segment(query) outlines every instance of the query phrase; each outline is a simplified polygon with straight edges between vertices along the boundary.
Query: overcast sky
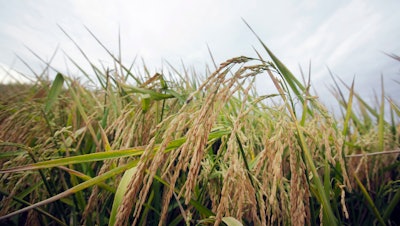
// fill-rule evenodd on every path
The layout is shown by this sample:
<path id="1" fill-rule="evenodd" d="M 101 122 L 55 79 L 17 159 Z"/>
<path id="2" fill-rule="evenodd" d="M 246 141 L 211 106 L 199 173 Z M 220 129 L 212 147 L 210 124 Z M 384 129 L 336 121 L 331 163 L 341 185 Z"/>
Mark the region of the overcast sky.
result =
<path id="1" fill-rule="evenodd" d="M 209 45 L 217 63 L 236 56 L 256 56 L 253 46 L 266 56 L 255 37 L 242 21 L 242 17 L 249 23 L 267 45 L 296 75 L 300 75 L 299 65 L 307 72 L 310 61 L 312 80 L 320 93 L 324 94 L 325 84 L 331 84 L 327 66 L 338 76 L 349 82 L 355 75 L 356 87 L 362 93 L 373 94 L 372 90 L 378 87 L 381 74 L 385 77 L 386 91 L 393 97 L 400 96 L 399 87 L 393 80 L 400 80 L 400 64 L 383 53 L 400 55 L 400 1 L 396 0 L 344 0 L 328 1 L 306 0 L 302 1 L 218 0 L 188 1 L 180 0 L 163 1 L 159 0 L 138 1 L 72 0 L 57 1 L 49 0 L 16 0 L 12 1 L 0 0 L 0 82 L 7 82 L 12 78 L 3 72 L 10 67 L 27 74 L 27 68 L 17 59 L 16 54 L 38 71 L 41 67 L 38 60 L 27 50 L 27 46 L 45 60 L 49 59 L 58 46 L 60 48 L 52 65 L 63 72 L 69 67 L 69 72 L 75 76 L 79 74 L 66 59 L 64 52 L 76 60 L 85 63 L 77 50 L 58 26 L 62 27 L 83 49 L 94 62 L 111 63 L 110 59 L 104 51 L 85 30 L 86 25 L 113 53 L 118 54 L 118 30 L 121 34 L 123 62 L 130 66 L 135 56 L 142 57 L 153 72 L 160 70 L 165 59 L 180 69 L 181 60 L 188 66 L 193 66 L 198 69 L 211 62 L 207 49 Z"/>

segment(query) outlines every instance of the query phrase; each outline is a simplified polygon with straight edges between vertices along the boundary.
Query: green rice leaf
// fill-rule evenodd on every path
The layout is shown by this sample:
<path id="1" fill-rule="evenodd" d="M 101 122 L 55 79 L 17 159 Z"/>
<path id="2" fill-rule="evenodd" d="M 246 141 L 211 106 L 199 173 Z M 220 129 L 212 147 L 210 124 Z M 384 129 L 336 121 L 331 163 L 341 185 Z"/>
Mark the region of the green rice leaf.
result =
<path id="1" fill-rule="evenodd" d="M 69 173 L 71 176 L 75 176 L 85 181 L 92 179 L 93 178 L 87 175 L 72 169 L 62 166 L 58 166 L 58 168 L 63 170 Z M 112 187 L 103 182 L 100 183 L 96 185 L 110 192 L 115 193 L 115 188 Z"/>
<path id="2" fill-rule="evenodd" d="M 305 91 L 305 88 L 301 83 L 290 71 L 273 53 L 264 43 L 261 39 L 250 26 L 245 20 L 243 20 L 244 22 L 249 28 L 257 38 L 258 40 L 266 51 L 281 73 L 287 83 L 288 83 L 292 90 L 296 95 L 302 103 L 304 99 L 301 94 Z"/>
<path id="3" fill-rule="evenodd" d="M 347 107 L 345 119 L 343 125 L 344 127 L 342 132 L 343 136 L 346 136 L 348 131 L 349 126 L 349 122 L 352 114 L 352 107 L 354 92 L 354 79 L 353 77 L 353 81 L 351 86 L 349 95 L 349 99 L 347 103 Z"/>
<path id="4" fill-rule="evenodd" d="M 118 158 L 125 157 L 130 157 L 139 156 L 143 154 L 146 147 L 143 146 L 127 149 L 93 153 L 76 156 L 62 158 L 39 162 L 32 164 L 24 166 L 7 169 L 0 170 L 0 173 L 4 173 L 17 172 L 27 170 L 33 170 L 61 166 L 71 164 L 75 164 L 88 162 L 101 161 Z M 186 137 L 174 140 L 169 143 L 165 150 L 167 152 L 172 150 L 178 147 L 186 141 Z M 229 131 L 216 131 L 209 134 L 209 140 L 216 138 L 229 133 Z M 159 145 L 155 145 L 154 151 L 158 150 Z"/>
<path id="5" fill-rule="evenodd" d="M 398 116 L 400 117 L 400 110 L 399 106 L 396 105 L 392 99 L 388 98 L 387 99 L 389 102 L 391 107 L 397 115 Z"/>
<path id="6" fill-rule="evenodd" d="M 125 87 L 127 93 L 140 93 L 150 95 L 148 96 L 155 100 L 162 100 L 172 98 L 174 98 L 174 95 L 169 94 L 165 94 L 157 92 L 153 90 L 144 88 L 135 87 L 131 86 L 133 87 Z"/>
<path id="7" fill-rule="evenodd" d="M 390 202 L 387 208 L 384 213 L 383 218 L 384 222 L 386 222 L 388 220 L 396 206 L 398 206 L 398 205 L 400 201 L 400 188 L 399 190 L 398 188 L 396 193 Z"/>
<path id="8" fill-rule="evenodd" d="M 0 221 L 36 208 L 53 202 L 83 190 L 87 188 L 97 184 L 105 180 L 121 173 L 137 165 L 138 161 L 139 160 L 135 160 L 130 162 L 125 165 L 117 167 L 91 179 L 75 186 L 63 192 L 49 198 L 24 208 L 18 210 L 8 214 L 0 217 Z"/>
<path id="9" fill-rule="evenodd" d="M 60 93 L 61 93 L 64 81 L 64 78 L 62 74 L 60 73 L 59 72 L 56 76 L 55 80 L 54 80 L 48 95 L 45 107 L 45 112 L 48 113 L 51 109 L 53 105 L 56 101 Z"/>
<path id="10" fill-rule="evenodd" d="M 126 171 L 120 181 L 114 197 L 114 200 L 112 205 L 112 209 L 110 214 L 109 225 L 113 225 L 115 224 L 117 212 L 120 205 L 126 192 L 128 185 L 132 177 L 136 170 L 136 167 L 134 167 Z"/>
<path id="11" fill-rule="evenodd" d="M 204 206 L 199 202 L 193 199 L 192 198 L 189 202 L 199 213 L 206 217 L 215 216 L 215 215 L 211 210 Z M 170 184 L 164 180 L 160 177 L 156 175 L 155 174 L 154 179 L 155 179 L 160 182 L 166 186 L 170 187 Z M 174 192 L 179 193 L 179 191 L 176 187 Z"/>
<path id="12" fill-rule="evenodd" d="M 21 155 L 26 153 L 26 151 L 18 150 L 20 151 L 12 151 L 8 152 L 0 153 L 0 159 L 4 158 L 8 158 L 9 157 Z"/>
<path id="13" fill-rule="evenodd" d="M 316 186 L 321 203 L 323 206 L 324 215 L 331 226 L 332 225 L 337 225 L 338 223 L 337 219 L 334 214 L 330 203 L 327 194 L 326 195 L 327 192 L 324 187 L 319 176 L 316 168 L 314 162 L 313 158 L 309 149 L 305 141 L 304 135 L 303 135 L 302 131 L 300 131 L 298 123 L 296 123 L 296 125 L 299 137 L 301 147 L 302 147 L 306 161 L 310 168 L 313 175 L 313 180 Z"/>
<path id="14" fill-rule="evenodd" d="M 145 112 L 147 112 L 148 111 L 150 107 L 151 101 L 150 95 L 146 94 L 147 95 L 143 95 L 143 98 L 141 100 L 142 111 Z"/>
<path id="15" fill-rule="evenodd" d="M 243 224 L 241 222 L 236 219 L 232 217 L 223 217 L 222 220 L 227 226 L 243 226 Z"/>
<path id="16" fill-rule="evenodd" d="M 64 226 L 68 225 L 66 224 L 59 219 L 48 212 L 40 208 L 37 207 L 33 209 L 41 214 L 42 214 L 48 217 L 53 220 L 60 225 L 66 225 Z M 27 206 L 31 206 L 32 204 L 19 197 L 13 196 L 12 199 Z M 10 194 L 4 191 L 0 190 L 0 193 L 4 195 L 9 196 Z"/>
<path id="17" fill-rule="evenodd" d="M 83 163 L 87 162 L 102 161 L 109 159 L 125 157 L 140 156 L 143 152 L 145 148 L 131 148 L 133 149 L 128 149 L 113 151 L 103 152 L 99 152 L 63 158 L 50 160 L 36 163 L 24 166 L 18 167 L 2 170 L 0 170 L 0 173 L 4 173 L 17 172 L 27 170 L 32 170 L 48 168 L 56 167 L 65 165 Z"/>
<path id="18" fill-rule="evenodd" d="M 385 122 L 384 117 L 385 111 L 384 113 L 385 108 L 385 104 L 384 89 L 383 77 L 381 75 L 381 101 L 379 113 L 378 122 L 378 148 L 380 151 L 384 151 L 385 149 L 384 136 L 385 130 L 384 132 Z"/>
<path id="19" fill-rule="evenodd" d="M 370 208 L 377 219 L 382 226 L 384 226 L 386 225 L 383 219 L 373 201 L 371 197 L 368 193 L 367 190 L 361 182 L 357 176 L 356 174 L 355 177 L 356 181 L 360 188 L 364 197 L 366 200 Z"/>

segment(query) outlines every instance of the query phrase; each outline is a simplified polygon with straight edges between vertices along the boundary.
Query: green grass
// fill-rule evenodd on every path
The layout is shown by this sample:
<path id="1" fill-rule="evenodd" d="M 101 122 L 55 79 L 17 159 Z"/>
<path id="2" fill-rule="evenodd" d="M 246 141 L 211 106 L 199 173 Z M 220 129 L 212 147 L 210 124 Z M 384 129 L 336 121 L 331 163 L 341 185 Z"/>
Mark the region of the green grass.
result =
<path id="1" fill-rule="evenodd" d="M 2 85 L 0 100 L 0 208 L 0 223 L 11 225 L 27 224 L 94 225 L 221 225 L 374 225 L 399 225 L 400 219 L 394 213 L 399 210 L 400 192 L 399 168 L 399 124 L 400 110 L 397 100 L 385 96 L 383 82 L 379 103 L 368 103 L 354 89 L 354 84 L 348 85 L 333 77 L 332 92 L 341 107 L 342 117 L 334 117 L 310 90 L 310 81 L 304 85 L 258 37 L 263 49 L 256 53 L 257 57 L 235 57 L 219 64 L 216 70 L 203 75 L 203 80 L 198 79 L 199 74 L 182 72 L 168 64 L 167 75 L 160 72 L 152 75 L 143 64 L 144 74 L 135 74 L 132 66 L 125 66 L 95 37 L 100 46 L 105 48 L 114 62 L 115 68 L 102 70 L 100 66 L 90 61 L 76 42 L 66 34 L 82 53 L 93 71 L 83 71 L 83 65 L 69 58 L 90 83 L 85 85 L 58 71 L 51 82 L 38 75 L 35 85 Z M 276 89 L 263 96 L 258 95 L 254 83 L 271 79 Z M 53 74 L 50 66 L 41 75 Z"/>

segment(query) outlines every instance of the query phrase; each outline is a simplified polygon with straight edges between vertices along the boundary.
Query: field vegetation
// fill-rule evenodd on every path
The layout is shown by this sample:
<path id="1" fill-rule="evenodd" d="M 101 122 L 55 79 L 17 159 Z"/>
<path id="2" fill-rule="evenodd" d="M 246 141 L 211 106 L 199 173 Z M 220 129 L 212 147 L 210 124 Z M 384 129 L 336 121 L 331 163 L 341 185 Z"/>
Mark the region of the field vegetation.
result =
<path id="1" fill-rule="evenodd" d="M 48 79 L 54 72 L 50 62 L 44 62 L 48 67 L 36 77 L 36 82 L 28 85 L 17 84 L 0 86 L 0 224 L 9 225 L 328 225 L 399 225 L 400 173 L 399 149 L 400 129 L 399 125 L 400 111 L 399 103 L 385 94 L 383 82 L 376 103 L 366 102 L 354 89 L 354 84 L 346 84 L 333 75 L 331 91 L 341 108 L 340 114 L 334 116 L 312 92 L 309 74 L 296 76 L 260 41 L 262 49 L 255 52 L 256 57 L 235 57 L 210 67 L 203 75 L 187 69 L 178 70 L 173 65 L 152 75 L 144 64 L 140 73 L 134 70 L 135 65 L 122 65 L 119 55 L 114 55 L 95 38 L 114 62 L 114 68 L 103 68 L 90 60 L 76 43 L 93 71 L 83 70 L 82 63 L 69 59 L 85 76 L 86 83 L 58 71 L 53 80 Z M 265 95 L 258 94 L 254 84 L 271 80 L 275 88 Z"/>

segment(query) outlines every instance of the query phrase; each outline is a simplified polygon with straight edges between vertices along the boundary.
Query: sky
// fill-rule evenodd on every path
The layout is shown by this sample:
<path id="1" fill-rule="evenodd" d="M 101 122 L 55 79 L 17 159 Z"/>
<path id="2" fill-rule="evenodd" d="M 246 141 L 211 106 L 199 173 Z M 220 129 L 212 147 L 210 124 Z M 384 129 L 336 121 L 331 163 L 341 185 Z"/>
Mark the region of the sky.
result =
<path id="1" fill-rule="evenodd" d="M 113 54 L 119 54 L 118 37 L 120 33 L 122 61 L 129 66 L 136 57 L 145 61 L 149 69 L 154 73 L 165 67 L 167 61 L 179 69 L 183 62 L 185 66 L 192 67 L 201 72 L 205 65 L 212 62 L 208 51 L 209 47 L 217 64 L 236 56 L 257 57 L 254 48 L 268 58 L 266 53 L 256 38 L 242 20 L 246 20 L 263 41 L 294 74 L 300 77 L 300 66 L 306 74 L 311 63 L 311 79 L 320 96 L 329 95 L 328 86 L 333 83 L 329 76 L 328 68 L 337 76 L 349 83 L 355 78 L 355 88 L 363 95 L 371 99 L 380 86 L 380 76 L 384 78 L 386 92 L 393 98 L 400 96 L 399 84 L 393 81 L 400 81 L 400 63 L 385 54 L 400 54 L 400 12 L 400 0 L 344 0 L 328 1 L 306 0 L 302 1 L 238 0 L 205 0 L 201 1 L 179 0 L 164 1 L 160 0 L 137 1 L 73 0 L 56 1 L 50 0 L 16 0 L 12 1 L 0 0 L 0 82 L 6 83 L 15 80 L 26 81 L 13 70 L 29 75 L 32 74 L 20 58 L 38 73 L 45 67 L 33 53 L 48 61 L 58 48 L 51 66 L 76 78 L 82 75 L 68 60 L 68 56 L 79 62 L 86 63 L 77 49 L 60 28 L 64 29 L 82 48 L 92 61 L 104 65 L 112 64 L 112 60 L 86 29 L 87 27 Z M 259 79 L 256 86 L 262 93 L 268 93 L 270 88 Z M 138 60 L 138 67 L 142 66 L 142 61 Z"/>

